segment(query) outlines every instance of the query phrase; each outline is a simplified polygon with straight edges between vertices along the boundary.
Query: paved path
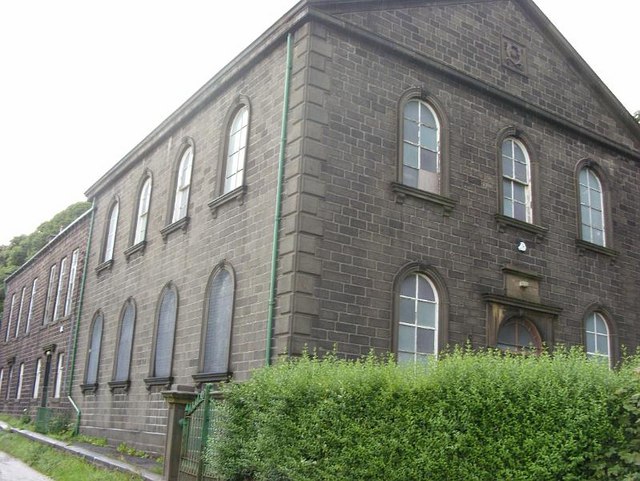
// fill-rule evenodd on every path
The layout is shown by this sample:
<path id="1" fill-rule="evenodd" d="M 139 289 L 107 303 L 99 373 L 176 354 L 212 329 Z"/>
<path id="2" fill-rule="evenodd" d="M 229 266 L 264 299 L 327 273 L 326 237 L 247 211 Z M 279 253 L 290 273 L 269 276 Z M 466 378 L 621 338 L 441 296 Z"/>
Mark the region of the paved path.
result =
<path id="1" fill-rule="evenodd" d="M 45 476 L 34 470 L 22 462 L 1 451 L 0 452 L 0 481 L 52 481 L 51 478 Z"/>

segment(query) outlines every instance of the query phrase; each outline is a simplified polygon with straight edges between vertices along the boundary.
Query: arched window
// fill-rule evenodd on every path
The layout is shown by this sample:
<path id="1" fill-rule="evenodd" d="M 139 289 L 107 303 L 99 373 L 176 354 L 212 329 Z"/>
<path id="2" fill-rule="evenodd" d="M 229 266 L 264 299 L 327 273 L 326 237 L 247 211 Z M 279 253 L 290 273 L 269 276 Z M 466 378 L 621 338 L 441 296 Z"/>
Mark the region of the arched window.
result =
<path id="1" fill-rule="evenodd" d="M 19 367 L 17 384 L 16 391 L 16 399 L 20 399 L 22 390 L 24 371 L 24 363 L 21 363 Z"/>
<path id="2" fill-rule="evenodd" d="M 173 211 L 172 216 L 172 223 L 187 217 L 192 170 L 193 160 L 193 148 L 190 144 L 184 151 L 181 156 L 176 177 L 176 186 Z"/>
<path id="3" fill-rule="evenodd" d="M 9 400 L 10 396 L 11 387 L 13 380 L 13 374 L 14 366 L 13 364 L 9 366 L 7 389 L 5 395 L 5 399 Z"/>
<path id="4" fill-rule="evenodd" d="M 36 366 L 35 371 L 33 388 L 32 395 L 33 398 L 36 399 L 39 397 L 39 392 L 41 376 L 42 367 L 42 363 L 41 358 L 38 358 L 36 362 Z"/>
<path id="5" fill-rule="evenodd" d="M 60 398 L 62 393 L 63 384 L 64 362 L 65 356 L 63 352 L 60 352 L 57 357 L 56 370 L 56 374 L 54 390 L 54 398 Z"/>
<path id="6" fill-rule="evenodd" d="M 64 280 L 66 273 L 67 262 L 68 262 L 66 257 L 62 259 L 60 266 L 60 274 L 58 278 L 58 285 L 57 287 L 53 314 L 54 312 L 54 320 L 60 318 L 61 314 L 60 309 L 62 305 L 63 286 Z"/>
<path id="7" fill-rule="evenodd" d="M 503 323 L 498 330 L 497 341 L 497 347 L 503 351 L 520 352 L 534 352 L 539 353 L 542 348 L 542 341 L 537 329 L 530 321 L 520 318 L 512 318 Z"/>
<path id="8" fill-rule="evenodd" d="M 402 167 L 401 178 L 404 185 L 433 193 L 440 194 L 441 177 L 440 142 L 440 123 L 436 114 L 432 107 L 424 101 L 419 99 L 411 99 L 404 104 L 403 113 L 402 136 Z"/>
<path id="9" fill-rule="evenodd" d="M 104 246 L 102 256 L 102 262 L 107 262 L 113 259 L 114 252 L 118 218 L 119 212 L 119 202 L 115 200 L 109 211 L 107 227 L 105 234 Z"/>
<path id="10" fill-rule="evenodd" d="M 83 391 L 96 390 L 98 383 L 98 377 L 103 326 L 104 319 L 102 313 L 99 312 L 95 317 L 91 326 L 90 335 L 88 346 L 87 361 L 85 377 L 85 385 L 82 387 Z"/>
<path id="11" fill-rule="evenodd" d="M 581 238 L 588 242 L 602 246 L 606 246 L 604 207 L 603 190 L 602 183 L 594 170 L 588 167 L 583 167 L 579 173 L 579 190 L 580 212 Z"/>
<path id="12" fill-rule="evenodd" d="M 244 184 L 244 173 L 246 156 L 247 138 L 249 122 L 249 110 L 247 106 L 243 104 L 238 110 L 230 124 L 227 135 L 227 151 L 225 161 L 225 173 L 223 190 L 223 194 L 230 192 Z"/>
<path id="13" fill-rule="evenodd" d="M 25 333 L 29 333 L 31 321 L 33 316 L 33 308 L 34 308 L 37 291 L 37 283 L 38 279 L 37 277 L 33 279 L 31 293 L 28 310 L 26 325 L 25 329 Z"/>
<path id="14" fill-rule="evenodd" d="M 143 183 L 139 193 L 137 214 L 135 224 L 135 231 L 133 243 L 135 245 L 145 240 L 148 220 L 152 183 L 151 177 L 149 175 Z"/>
<path id="15" fill-rule="evenodd" d="M 432 281 L 425 274 L 418 272 L 410 272 L 401 282 L 399 291 L 398 308 L 398 329 L 396 345 L 398 362 L 409 361 L 426 361 L 429 356 L 436 356 L 438 351 L 439 300 L 437 291 Z"/>
<path id="16" fill-rule="evenodd" d="M 201 372 L 205 374 L 222 374 L 226 376 L 229 370 L 229 362 L 234 296 L 234 280 L 232 272 L 226 265 L 215 271 L 209 282 L 207 298 L 206 320 L 202 351 Z"/>
<path id="17" fill-rule="evenodd" d="M 43 326 L 49 322 L 49 315 L 51 311 L 51 304 L 53 300 L 53 295 L 54 283 L 57 269 L 57 265 L 55 264 L 51 266 L 50 271 L 44 306 L 43 321 Z"/>
<path id="18" fill-rule="evenodd" d="M 588 357 L 604 359 L 610 360 L 610 335 L 608 325 L 601 313 L 593 312 L 585 319 L 585 336 L 586 352 Z"/>
<path id="19" fill-rule="evenodd" d="M 16 293 L 12 294 L 10 308 L 9 312 L 9 316 L 7 320 L 7 325 L 6 329 L 5 342 L 8 342 L 10 335 L 12 319 L 13 317 L 16 299 Z"/>
<path id="20" fill-rule="evenodd" d="M 79 255 L 79 249 L 75 249 L 72 253 L 72 258 L 71 265 L 67 287 L 66 301 L 64 307 L 64 316 L 68 316 L 71 312 L 71 308 L 72 304 L 75 286 L 78 265 Z"/>
<path id="21" fill-rule="evenodd" d="M 151 378 L 157 378 L 166 379 L 171 377 L 173 354 L 178 302 L 177 291 L 174 286 L 170 284 L 163 289 L 157 311 L 157 320 L 155 340 L 153 352 Z"/>
<path id="22" fill-rule="evenodd" d="M 18 312 L 16 323 L 15 334 L 15 338 L 17 338 L 18 337 L 20 328 L 23 311 L 24 302 L 26 289 L 26 286 L 23 286 L 21 292 L 21 293 Z"/>
<path id="23" fill-rule="evenodd" d="M 118 342 L 116 356 L 116 361 L 114 372 L 114 382 L 125 382 L 129 380 L 131 359 L 135 325 L 135 306 L 133 300 L 126 301 L 126 303 L 122 312 Z"/>
<path id="24" fill-rule="evenodd" d="M 529 155 L 525 147 L 522 142 L 512 137 L 508 137 L 502 143 L 502 173 L 503 177 L 502 186 L 503 201 L 502 205 L 503 215 L 526 222 L 532 223 L 531 169 Z"/>

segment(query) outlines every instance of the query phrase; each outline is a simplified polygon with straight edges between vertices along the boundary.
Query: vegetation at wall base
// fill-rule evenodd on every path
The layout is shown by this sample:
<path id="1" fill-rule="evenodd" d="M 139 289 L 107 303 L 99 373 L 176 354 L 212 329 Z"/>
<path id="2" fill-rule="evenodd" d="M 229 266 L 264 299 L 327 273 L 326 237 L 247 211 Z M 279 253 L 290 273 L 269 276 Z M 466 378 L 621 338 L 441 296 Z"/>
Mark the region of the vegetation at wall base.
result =
<path id="1" fill-rule="evenodd" d="M 458 350 L 426 365 L 398 365 L 391 359 L 367 358 L 353 363 L 330 356 L 321 360 L 309 355 L 257 371 L 248 382 L 227 385 L 224 403 L 216 405 L 214 412 L 215 430 L 209 442 L 206 461 L 221 479 L 268 481 L 401 481 L 412 480 L 463 481 L 640 480 L 640 376 L 632 369 L 639 359 L 630 359 L 618 370 L 610 370 L 605 363 L 589 360 L 579 350 L 558 350 L 538 356 L 508 355 L 493 351 L 477 352 Z"/>

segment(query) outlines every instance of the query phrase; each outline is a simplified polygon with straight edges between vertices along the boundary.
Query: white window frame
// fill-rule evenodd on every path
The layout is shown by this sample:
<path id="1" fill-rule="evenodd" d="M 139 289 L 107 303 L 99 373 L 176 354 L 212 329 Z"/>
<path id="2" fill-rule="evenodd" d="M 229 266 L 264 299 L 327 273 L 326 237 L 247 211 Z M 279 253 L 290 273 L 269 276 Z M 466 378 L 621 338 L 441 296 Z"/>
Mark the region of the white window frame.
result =
<path id="1" fill-rule="evenodd" d="M 25 335 L 29 332 L 32 318 L 33 314 L 33 309 L 36 296 L 37 292 L 37 283 L 38 279 L 37 277 L 33 279 L 32 284 L 31 294 L 28 311 L 27 317 L 27 321 L 25 329 Z"/>
<path id="2" fill-rule="evenodd" d="M 72 253 L 72 258 L 70 271 L 67 286 L 67 290 L 64 308 L 63 315 L 66 316 L 70 315 L 71 311 L 71 307 L 75 286 L 79 256 L 79 249 L 75 249 Z"/>
<path id="3" fill-rule="evenodd" d="M 60 398 L 62 391 L 62 379 L 64 368 L 64 352 L 58 354 L 57 361 L 56 374 L 54 394 L 54 398 Z"/>
<path id="4" fill-rule="evenodd" d="M 11 328 L 13 315 L 15 306 L 15 299 L 16 295 L 17 294 L 13 293 L 11 298 L 11 302 L 8 320 L 7 321 L 7 325 L 5 338 L 5 342 L 8 342 L 10 335 Z"/>
<path id="5" fill-rule="evenodd" d="M 194 151 L 192 146 L 188 146 L 181 156 L 176 178 L 176 186 L 173 213 L 172 214 L 172 223 L 181 220 L 187 216 L 193 163 L 193 153 Z"/>
<path id="6" fill-rule="evenodd" d="M 68 260 L 66 256 L 61 260 L 60 267 L 60 273 L 58 279 L 58 283 L 57 287 L 53 313 L 53 319 L 56 320 L 60 318 L 60 314 L 59 309 L 62 303 L 60 303 L 63 290 L 63 285 L 64 279 L 66 272 L 66 267 Z"/>
<path id="7" fill-rule="evenodd" d="M 108 224 L 106 234 L 102 261 L 107 262 L 113 259 L 114 255 L 116 234 L 117 234 L 117 225 L 119 213 L 119 202 L 115 201 L 111 207 L 108 218 Z"/>
<path id="8" fill-rule="evenodd" d="M 19 332 L 22 316 L 24 304 L 24 300 L 26 288 L 26 286 L 22 286 L 20 301 L 19 305 L 18 314 L 16 322 L 15 334 L 15 338 L 18 338 Z"/>
<path id="9" fill-rule="evenodd" d="M 33 399 L 37 399 L 39 396 L 39 392 L 41 376 L 42 366 L 42 359 L 38 358 L 36 362 L 36 367 L 33 386 L 32 397 Z"/>
<path id="10" fill-rule="evenodd" d="M 13 373 L 14 365 L 12 364 L 9 368 L 7 390 L 4 398 L 8 400 L 10 396 L 11 386 L 13 379 Z"/>
<path id="11" fill-rule="evenodd" d="M 584 331 L 585 333 L 585 351 L 588 357 L 595 358 L 605 359 L 610 363 L 611 357 L 611 338 L 609 326 L 604 316 L 598 312 L 592 312 L 585 321 Z M 598 338 L 602 337 L 606 337 L 607 353 L 603 354 L 598 347 Z M 587 321 L 593 318 L 594 326 L 594 330 L 587 329 Z M 593 344 L 595 348 L 594 350 L 588 350 L 588 339 L 593 337 Z M 604 332 L 598 329 L 598 325 L 599 323 L 604 326 Z"/>
<path id="12" fill-rule="evenodd" d="M 4 368 L 0 368 L 0 397 L 2 393 L 3 382 L 4 374 Z"/>
<path id="13" fill-rule="evenodd" d="M 138 201 L 138 210 L 136 220 L 135 232 L 133 244 L 135 245 L 145 240 L 148 221 L 150 201 L 152 185 L 152 180 L 149 175 L 144 182 L 141 189 Z"/>
<path id="14" fill-rule="evenodd" d="M 501 153 L 502 171 L 502 209 L 505 216 L 528 223 L 533 223 L 531 164 L 531 161 L 529 153 L 524 144 L 518 139 L 514 137 L 508 137 L 503 140 Z M 519 163 L 516 159 L 516 146 L 520 148 L 523 153 L 526 164 L 526 182 L 516 177 L 516 164 Z M 516 199 L 514 193 L 516 184 L 524 188 L 525 199 L 524 204 Z M 525 219 L 518 218 L 515 214 L 515 204 L 524 205 L 525 213 Z M 510 169 L 513 175 L 508 175 L 504 168 L 505 162 L 510 162 Z M 510 154 L 505 156 L 505 144 L 510 144 Z M 508 184 L 510 188 L 510 193 L 505 190 L 505 184 Z M 506 202 L 510 202 L 511 209 L 506 208 Z"/>
<path id="15" fill-rule="evenodd" d="M 21 393 L 23 384 L 24 368 L 24 363 L 21 363 L 19 368 L 18 379 L 17 387 L 16 392 L 16 398 L 17 400 L 21 399 Z"/>
<path id="16" fill-rule="evenodd" d="M 248 137 L 249 121 L 249 109 L 247 105 L 242 105 L 235 114 L 229 126 L 227 134 L 227 150 L 225 158 L 225 174 L 223 188 L 223 194 L 233 191 L 244 184 L 244 178 Z"/>
<path id="17" fill-rule="evenodd" d="M 580 221 L 580 233 L 581 239 L 594 244 L 606 247 L 606 230 L 604 206 L 604 190 L 601 180 L 595 171 L 587 166 L 580 169 L 578 183 L 579 183 Z M 598 242 L 594 237 L 594 231 L 602 231 L 602 242 Z M 595 226 L 594 219 L 599 212 L 600 230 Z M 600 198 L 599 202 L 593 201 L 593 192 L 597 192 Z M 585 185 L 581 179 L 583 171 L 585 172 L 587 181 Z M 592 186 L 592 178 L 596 180 L 596 184 Z M 584 210 L 587 211 L 588 216 L 585 215 Z M 586 190 L 586 199 L 583 191 Z"/>
<path id="18" fill-rule="evenodd" d="M 57 264 L 53 264 L 50 269 L 48 286 L 45 301 L 44 308 L 43 321 L 43 325 L 47 325 L 50 311 L 50 306 L 52 301 L 53 293 L 53 287 L 56 274 L 57 270 Z"/>
<path id="19" fill-rule="evenodd" d="M 401 170 L 400 176 L 404 185 L 424 191 L 440 194 L 441 190 L 442 167 L 441 154 L 441 125 L 439 117 L 431 105 L 427 102 L 418 98 L 411 98 L 403 105 L 402 112 L 402 144 L 401 155 L 402 159 L 400 168 Z M 422 161 L 421 150 L 426 150 L 435 153 L 436 169 L 436 173 L 423 168 Z M 423 126 L 427 130 L 435 130 L 436 144 L 436 151 L 434 152 L 422 138 Z M 416 165 L 411 165 L 406 157 L 407 147 L 417 149 L 417 153 Z M 435 124 L 435 128 L 423 122 L 422 111 L 422 107 L 426 108 L 432 116 Z M 405 175 L 405 168 L 410 169 L 417 170 L 416 185 L 411 185 Z M 407 126 L 413 124 L 417 124 L 417 143 L 408 138 L 408 131 Z M 408 107 L 413 104 L 417 104 L 418 119 L 413 119 L 407 117 L 407 113 Z M 435 176 L 435 182 L 429 180 Z"/>

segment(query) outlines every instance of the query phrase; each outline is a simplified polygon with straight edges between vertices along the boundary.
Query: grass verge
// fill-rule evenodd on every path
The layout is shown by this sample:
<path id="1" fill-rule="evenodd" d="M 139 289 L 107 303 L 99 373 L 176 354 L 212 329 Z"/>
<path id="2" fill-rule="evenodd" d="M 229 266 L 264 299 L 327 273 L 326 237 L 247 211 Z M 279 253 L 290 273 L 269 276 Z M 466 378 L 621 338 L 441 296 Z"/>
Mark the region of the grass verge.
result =
<path id="1" fill-rule="evenodd" d="M 57 481 L 142 481 L 140 476 L 99 468 L 81 458 L 67 454 L 55 449 L 27 439 L 17 434 L 5 431 L 0 431 L 0 450 L 5 452 L 21 460 L 34 469 Z"/>

